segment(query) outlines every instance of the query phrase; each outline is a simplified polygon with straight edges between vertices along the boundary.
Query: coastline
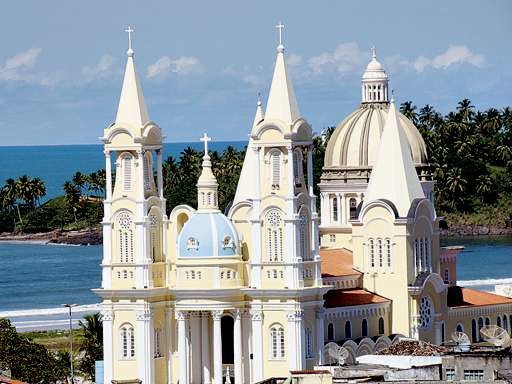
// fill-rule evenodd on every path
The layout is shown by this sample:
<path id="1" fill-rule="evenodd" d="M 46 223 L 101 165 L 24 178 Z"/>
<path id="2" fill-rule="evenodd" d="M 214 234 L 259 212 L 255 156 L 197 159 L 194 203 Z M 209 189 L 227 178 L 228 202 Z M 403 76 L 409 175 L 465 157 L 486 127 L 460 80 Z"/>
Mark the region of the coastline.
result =
<path id="1" fill-rule="evenodd" d="M 102 234 L 101 229 L 86 228 L 81 230 L 62 231 L 58 230 L 48 232 L 34 233 L 0 233 L 0 242 L 12 244 L 28 244 L 51 245 L 98 245 L 102 244 Z"/>

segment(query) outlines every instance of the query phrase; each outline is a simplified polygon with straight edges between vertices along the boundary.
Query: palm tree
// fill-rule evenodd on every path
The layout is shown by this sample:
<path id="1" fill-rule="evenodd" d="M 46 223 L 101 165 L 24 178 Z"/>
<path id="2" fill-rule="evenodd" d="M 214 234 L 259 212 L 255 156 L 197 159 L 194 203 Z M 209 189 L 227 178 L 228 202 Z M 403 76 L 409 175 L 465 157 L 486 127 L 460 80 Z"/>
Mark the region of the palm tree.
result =
<path id="1" fill-rule="evenodd" d="M 480 175 L 477 180 L 477 184 L 476 191 L 480 196 L 481 203 L 482 202 L 484 202 L 486 196 L 492 191 L 493 183 L 492 177 L 489 175 Z"/>
<path id="2" fill-rule="evenodd" d="M 92 315 L 86 315 L 79 323 L 83 336 L 79 349 L 84 354 L 80 362 L 79 367 L 80 371 L 89 379 L 94 380 L 95 368 L 95 360 L 103 360 L 103 329 L 101 317 L 99 313 L 96 313 Z"/>
<path id="3" fill-rule="evenodd" d="M 460 168 L 454 168 L 450 170 L 449 170 L 447 174 L 447 185 L 449 190 L 454 193 L 458 193 L 462 194 L 467 183 L 467 181 L 463 178 L 461 173 L 462 173 Z"/>
<path id="4" fill-rule="evenodd" d="M 418 122 L 418 119 L 416 111 L 417 107 L 413 105 L 411 101 L 407 101 L 403 103 L 402 103 L 400 107 L 400 112 L 410 120 L 412 121 L 415 126 Z"/>
<path id="5" fill-rule="evenodd" d="M 33 186 L 30 177 L 26 175 L 24 175 L 16 179 L 17 188 L 17 192 L 18 198 L 24 201 L 25 205 L 33 206 L 34 199 L 34 195 Z"/>
<path id="6" fill-rule="evenodd" d="M 32 196 L 34 200 L 33 205 L 40 205 L 40 199 L 46 195 L 46 190 L 45 183 L 38 177 L 36 177 L 31 180 L 31 184 Z"/>
<path id="7" fill-rule="evenodd" d="M 459 114 L 460 114 L 464 122 L 469 122 L 471 119 L 474 113 L 473 111 L 474 107 L 469 99 L 466 98 L 464 99 L 458 103 L 457 110 Z"/>
<path id="8" fill-rule="evenodd" d="M 86 188 L 89 181 L 89 177 L 85 174 L 84 174 L 79 171 L 77 171 L 74 175 L 72 179 L 73 183 L 78 187 L 81 195 Z"/>
<path id="9" fill-rule="evenodd" d="M 65 198 L 67 202 L 71 207 L 73 211 L 74 219 L 75 223 L 77 222 L 77 218 L 76 213 L 78 204 L 80 200 L 80 189 L 72 182 L 68 181 L 63 184 L 63 189 L 65 193 Z"/>

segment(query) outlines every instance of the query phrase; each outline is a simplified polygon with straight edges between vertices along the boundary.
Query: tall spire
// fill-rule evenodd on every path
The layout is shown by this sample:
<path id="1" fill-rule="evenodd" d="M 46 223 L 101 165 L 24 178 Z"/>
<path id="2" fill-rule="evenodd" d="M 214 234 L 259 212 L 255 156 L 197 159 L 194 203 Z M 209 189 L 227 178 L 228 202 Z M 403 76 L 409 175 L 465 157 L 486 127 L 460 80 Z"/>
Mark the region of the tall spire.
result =
<path id="1" fill-rule="evenodd" d="M 287 70 L 284 57 L 284 47 L 282 37 L 282 33 L 284 26 L 281 22 L 276 27 L 279 32 L 279 44 L 277 47 L 277 57 L 271 86 L 269 94 L 267 106 L 265 114 L 265 118 L 270 119 L 279 119 L 288 124 L 291 124 L 300 117 L 300 113 L 294 92 L 292 83 Z"/>
<path id="2" fill-rule="evenodd" d="M 406 217 L 413 200 L 417 198 L 425 198 L 423 191 L 412 160 L 410 148 L 403 129 L 399 126 L 399 122 L 394 101 L 392 99 L 389 109 L 386 121 L 381 138 L 377 158 L 372 170 L 365 198 L 365 205 L 373 201 L 379 199 L 385 199 L 391 201 L 397 209 L 400 217 Z"/>
<path id="3" fill-rule="evenodd" d="M 212 166 L 210 157 L 208 151 L 208 142 L 212 140 L 205 132 L 203 136 L 200 140 L 204 143 L 204 153 L 202 165 L 202 171 L 197 183 L 198 193 L 198 210 L 209 209 L 218 209 L 218 183 L 212 171 Z"/>
<path id="4" fill-rule="evenodd" d="M 142 127 L 149 119 L 149 117 L 140 83 L 135 69 L 134 60 L 134 52 L 132 48 L 132 34 L 134 31 L 130 26 L 125 30 L 128 34 L 128 45 L 127 56 L 128 56 L 123 83 L 120 100 L 115 122 L 129 124 L 138 128 Z"/>
<path id="5" fill-rule="evenodd" d="M 264 119 L 264 115 L 262 105 L 261 95 L 258 91 L 257 106 L 253 124 L 253 128 L 255 126 Z"/>

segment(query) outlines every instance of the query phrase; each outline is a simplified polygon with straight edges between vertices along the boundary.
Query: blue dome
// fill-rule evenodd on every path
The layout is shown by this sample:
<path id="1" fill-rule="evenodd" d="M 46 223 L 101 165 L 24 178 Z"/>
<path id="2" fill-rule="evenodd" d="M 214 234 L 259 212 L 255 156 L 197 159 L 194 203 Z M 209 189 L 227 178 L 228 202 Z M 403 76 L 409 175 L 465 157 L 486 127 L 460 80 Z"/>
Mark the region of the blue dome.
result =
<path id="1" fill-rule="evenodd" d="M 178 257 L 211 257 L 234 256 L 239 255 L 239 241 L 237 232 L 229 219 L 220 212 L 204 212 L 198 211 L 186 222 L 178 238 Z"/>

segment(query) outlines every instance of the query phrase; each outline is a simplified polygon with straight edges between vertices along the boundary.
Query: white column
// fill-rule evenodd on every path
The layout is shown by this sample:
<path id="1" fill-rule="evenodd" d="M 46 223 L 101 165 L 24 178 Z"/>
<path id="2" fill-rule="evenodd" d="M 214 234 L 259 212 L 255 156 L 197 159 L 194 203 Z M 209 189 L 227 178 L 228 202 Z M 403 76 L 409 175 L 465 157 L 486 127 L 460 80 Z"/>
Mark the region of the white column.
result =
<path id="1" fill-rule="evenodd" d="M 111 267 L 112 257 L 112 215 L 111 211 L 112 193 L 112 176 L 111 155 L 111 151 L 105 150 L 104 152 L 105 156 L 106 171 L 106 198 L 104 201 L 104 214 L 102 222 L 103 240 L 103 249 L 102 272 L 102 288 L 107 289 L 111 289 L 112 271 Z"/>
<path id="2" fill-rule="evenodd" d="M 242 354 L 242 311 L 237 309 L 235 312 L 234 331 L 234 371 L 235 383 L 243 383 L 243 377 Z"/>
<path id="3" fill-rule="evenodd" d="M 103 310 L 101 313 L 103 329 L 103 343 L 104 365 L 104 383 L 111 383 L 113 376 L 113 341 L 114 337 L 117 340 L 118 335 L 113 333 L 113 328 L 114 312 L 110 310 Z"/>
<path id="4" fill-rule="evenodd" d="M 324 337 L 324 332 L 325 310 L 322 308 L 317 310 L 315 314 L 316 322 L 316 347 L 318 359 L 318 365 L 324 365 L 324 356 L 323 351 L 325 342 Z"/>
<path id="5" fill-rule="evenodd" d="M 302 353 L 302 350 L 298 350 L 297 339 L 297 334 L 295 318 L 296 315 L 295 312 L 289 312 L 287 315 L 288 325 L 287 329 L 288 347 L 287 352 L 288 354 L 289 370 L 298 370 L 299 368 L 297 362 L 298 358 L 297 355 Z"/>
<path id="6" fill-rule="evenodd" d="M 156 149 L 157 159 L 157 182 L 158 194 L 159 198 L 163 199 L 163 185 L 162 164 L 162 149 L 158 149 L 157 151 Z"/>
<path id="7" fill-rule="evenodd" d="M 190 358 L 191 360 L 191 383 L 201 383 L 202 370 L 201 366 L 202 362 L 201 329 L 201 321 L 200 312 L 191 312 L 190 321 L 191 348 Z"/>
<path id="8" fill-rule="evenodd" d="M 105 190 L 106 188 L 106 200 L 110 202 L 112 199 L 112 168 L 111 155 L 111 151 L 109 150 L 104 150 L 106 166 L 105 168 L 106 184 Z"/>
<path id="9" fill-rule="evenodd" d="M 174 325 L 172 321 L 173 317 L 173 308 L 165 308 L 165 323 L 166 341 L 167 351 L 166 355 L 167 361 L 167 384 L 173 384 L 173 343 Z"/>
<path id="10" fill-rule="evenodd" d="M 342 221 L 341 216 L 343 212 L 342 207 L 342 203 L 341 194 L 339 193 L 336 194 L 337 204 L 337 210 L 338 208 L 337 217 L 337 223 L 341 225 Z"/>
<path id="11" fill-rule="evenodd" d="M 179 384 L 189 384 L 188 367 L 187 360 L 187 326 L 186 322 L 187 318 L 187 312 L 183 311 L 176 311 L 176 317 L 178 324 L 178 346 L 179 368 Z"/>
<path id="12" fill-rule="evenodd" d="M 211 384 L 210 347 L 209 349 L 211 343 L 209 335 L 209 313 L 205 311 L 202 313 L 201 324 L 201 342 L 202 350 L 201 352 L 203 369 L 202 380 L 203 384 Z"/>
<path id="13" fill-rule="evenodd" d="M 264 375 L 263 368 L 263 332 L 262 328 L 263 316 L 263 312 L 259 310 L 251 311 L 252 331 L 253 355 L 253 376 L 252 381 L 257 382 L 263 380 Z"/>
<path id="14" fill-rule="evenodd" d="M 311 198 L 314 196 L 313 185 L 313 151 L 311 143 L 307 148 L 307 171 L 308 187 L 308 191 Z M 316 210 L 316 206 L 312 206 L 311 208 L 312 212 Z"/>
<path id="15" fill-rule="evenodd" d="M 256 160 L 255 181 L 254 189 L 255 191 L 253 201 L 253 208 L 252 206 L 253 215 L 251 221 L 252 253 L 250 275 L 251 287 L 257 288 L 261 288 L 261 261 L 262 256 L 261 241 L 261 227 L 260 218 L 261 184 L 260 180 L 261 176 L 261 162 L 260 153 L 261 149 L 254 144 L 252 144 L 252 148 Z"/>
<path id="16" fill-rule="evenodd" d="M 222 346 L 221 323 L 222 311 L 218 310 L 216 311 L 212 311 L 213 327 L 213 347 L 214 351 L 213 355 L 214 361 L 214 384 L 222 384 L 223 380 L 222 361 Z"/>
<path id="17" fill-rule="evenodd" d="M 153 334 L 152 313 L 150 309 L 141 310 L 136 312 L 136 325 L 137 323 L 136 332 L 136 352 L 138 367 L 139 377 L 143 384 L 149 384 L 154 383 L 153 354 Z"/>

